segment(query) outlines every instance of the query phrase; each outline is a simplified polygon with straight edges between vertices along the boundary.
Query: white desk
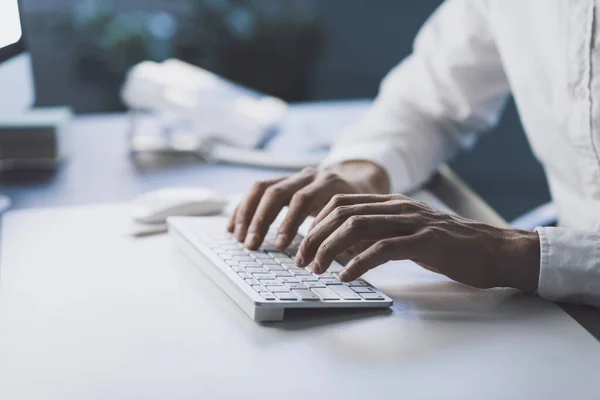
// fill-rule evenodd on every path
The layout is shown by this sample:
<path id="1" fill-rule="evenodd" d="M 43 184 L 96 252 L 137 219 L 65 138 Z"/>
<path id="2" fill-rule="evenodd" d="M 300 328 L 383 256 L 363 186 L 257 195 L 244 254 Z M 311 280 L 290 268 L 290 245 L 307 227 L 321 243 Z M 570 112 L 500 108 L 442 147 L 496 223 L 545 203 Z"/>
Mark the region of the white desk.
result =
<path id="1" fill-rule="evenodd" d="M 479 291 L 462 286 L 404 262 L 373 270 L 368 278 L 396 300 L 392 311 L 331 313 L 304 312 L 291 315 L 282 323 L 256 325 L 173 246 L 166 235 L 136 240 L 123 236 L 128 227 L 128 210 L 120 205 L 8 213 L 3 223 L 0 286 L 0 399 L 29 399 L 351 399 L 394 398 L 418 399 L 471 398 L 477 399 L 598 398 L 597 374 L 600 369 L 600 344 L 554 304 L 507 290 Z"/>

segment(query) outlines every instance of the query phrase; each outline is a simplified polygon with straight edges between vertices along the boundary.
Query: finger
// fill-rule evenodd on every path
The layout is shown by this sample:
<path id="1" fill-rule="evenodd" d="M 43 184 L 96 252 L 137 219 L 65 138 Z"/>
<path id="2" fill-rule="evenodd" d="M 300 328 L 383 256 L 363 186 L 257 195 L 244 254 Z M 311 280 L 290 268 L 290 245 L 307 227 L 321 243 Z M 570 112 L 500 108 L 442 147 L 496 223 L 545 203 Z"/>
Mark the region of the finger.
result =
<path id="1" fill-rule="evenodd" d="M 236 217 L 236 215 L 240 207 L 240 205 L 238 204 L 230 216 L 228 220 L 227 231 L 230 231 L 228 232 L 232 233 L 234 232 Z"/>
<path id="2" fill-rule="evenodd" d="M 345 222 L 350 218 L 356 216 L 400 214 L 406 214 L 410 211 L 416 211 L 417 207 L 413 205 L 408 201 L 399 200 L 377 203 L 372 203 L 349 205 L 343 205 L 335 209 L 311 230 L 303 240 L 297 253 L 296 262 L 301 266 L 307 265 L 313 260 L 318 248 L 320 247 L 324 240 L 328 237 Z M 347 248 L 352 244 L 346 243 Z"/>
<path id="3" fill-rule="evenodd" d="M 414 234 L 413 224 L 411 216 L 403 215 L 375 215 L 373 216 L 355 216 L 351 217 L 328 237 L 323 242 L 319 247 L 315 256 L 313 267 L 315 273 L 324 273 L 337 256 L 347 248 L 349 244 L 356 244 L 364 240 L 377 241 Z"/>
<path id="4" fill-rule="evenodd" d="M 311 230 L 336 209 L 344 206 L 368 203 L 376 203 L 397 200 L 409 199 L 404 196 L 395 194 L 382 195 L 374 194 L 337 194 L 332 198 L 316 217 L 311 226 Z"/>
<path id="5" fill-rule="evenodd" d="M 322 207 L 329 199 L 329 192 L 326 187 L 326 183 L 322 181 L 315 181 L 293 195 L 289 205 L 289 209 L 279 229 L 277 237 L 274 245 L 282 250 L 288 247 L 294 238 L 300 226 L 304 221 L 314 210 Z"/>
<path id="6" fill-rule="evenodd" d="M 354 255 L 358 254 L 362 252 L 372 245 L 375 242 L 371 241 L 364 241 L 364 240 L 360 242 L 351 246 L 347 249 L 348 252 Z"/>
<path id="7" fill-rule="evenodd" d="M 357 279 L 370 270 L 391 260 L 412 259 L 422 246 L 421 243 L 423 239 L 421 233 L 413 235 L 379 241 L 366 250 L 352 259 L 346 266 L 344 270 L 339 274 L 339 279 L 344 282 L 350 282 Z"/>
<path id="8" fill-rule="evenodd" d="M 268 188 L 261 199 L 254 215 L 248 229 L 248 233 L 245 242 L 245 246 L 250 249 L 257 249 L 263 241 L 266 234 L 270 226 L 275 220 L 285 205 L 287 205 L 294 194 L 314 180 L 316 172 L 312 169 L 306 169 Z"/>
<path id="9" fill-rule="evenodd" d="M 237 212 L 235 213 L 234 232 L 234 236 L 237 241 L 242 242 L 245 240 L 247 229 L 262 197 L 267 188 L 284 179 L 283 177 L 282 179 L 263 181 L 254 183 L 250 191 L 247 196 L 238 206 Z"/>

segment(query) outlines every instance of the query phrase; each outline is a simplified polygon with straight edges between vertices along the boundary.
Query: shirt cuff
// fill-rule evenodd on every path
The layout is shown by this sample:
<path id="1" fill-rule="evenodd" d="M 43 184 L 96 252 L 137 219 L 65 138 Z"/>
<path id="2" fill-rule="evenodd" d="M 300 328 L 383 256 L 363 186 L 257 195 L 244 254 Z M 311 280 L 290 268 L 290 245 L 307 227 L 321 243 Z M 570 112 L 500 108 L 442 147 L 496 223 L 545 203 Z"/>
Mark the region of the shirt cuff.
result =
<path id="1" fill-rule="evenodd" d="M 540 238 L 541 256 L 540 274 L 538 285 L 538 293 L 543 297 L 549 300 L 573 303 L 580 303 L 600 306 L 600 233 L 579 231 L 570 229 L 549 227 L 536 228 Z"/>
<path id="2" fill-rule="evenodd" d="M 362 143 L 352 146 L 345 146 L 332 149 L 326 158 L 320 165 L 320 169 L 324 169 L 334 165 L 349 161 L 369 161 L 379 166 L 386 172 L 390 185 L 390 189 L 391 193 L 405 193 L 415 188 L 416 184 L 410 175 L 408 166 L 391 147 L 389 143 Z"/>

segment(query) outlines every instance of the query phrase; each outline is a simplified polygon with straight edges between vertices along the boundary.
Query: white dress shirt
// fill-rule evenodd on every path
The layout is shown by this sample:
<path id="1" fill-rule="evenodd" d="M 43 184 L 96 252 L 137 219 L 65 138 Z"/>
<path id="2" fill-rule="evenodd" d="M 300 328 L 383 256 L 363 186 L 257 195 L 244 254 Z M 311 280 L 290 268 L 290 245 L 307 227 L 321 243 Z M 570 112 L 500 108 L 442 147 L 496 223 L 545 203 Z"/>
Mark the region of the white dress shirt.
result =
<path id="1" fill-rule="evenodd" d="M 538 228 L 541 245 L 541 265 L 538 290 L 541 296 L 553 300 L 600 305 L 600 31 L 600 0 L 447 0 L 428 20 L 416 37 L 413 53 L 389 73 L 382 83 L 379 95 L 363 120 L 343 133 L 324 162 L 323 167 L 349 160 L 369 160 L 382 166 L 388 174 L 393 192 L 405 192 L 425 182 L 442 162 L 473 141 L 474 133 L 488 129 L 496 123 L 510 92 L 514 96 L 523 124 L 535 154 L 544 167 L 554 201 L 559 209 L 561 228 Z"/>

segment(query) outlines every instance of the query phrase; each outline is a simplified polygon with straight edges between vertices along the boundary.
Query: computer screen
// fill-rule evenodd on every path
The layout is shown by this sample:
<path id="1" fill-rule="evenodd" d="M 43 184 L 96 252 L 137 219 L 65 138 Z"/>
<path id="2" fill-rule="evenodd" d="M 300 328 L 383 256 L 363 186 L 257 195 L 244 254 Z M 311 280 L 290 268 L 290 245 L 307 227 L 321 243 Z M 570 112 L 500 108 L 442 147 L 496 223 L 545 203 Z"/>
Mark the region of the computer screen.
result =
<path id="1" fill-rule="evenodd" d="M 23 36 L 19 11 L 19 4 L 18 0 L 0 0 L 0 62 L 12 57 L 20 53 L 24 50 L 23 40 Z"/>

